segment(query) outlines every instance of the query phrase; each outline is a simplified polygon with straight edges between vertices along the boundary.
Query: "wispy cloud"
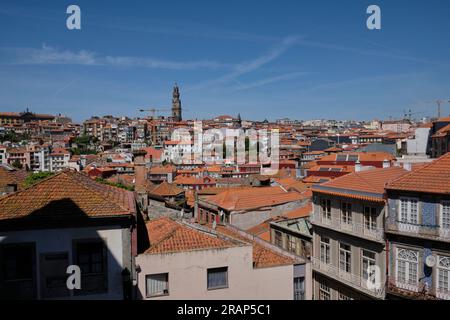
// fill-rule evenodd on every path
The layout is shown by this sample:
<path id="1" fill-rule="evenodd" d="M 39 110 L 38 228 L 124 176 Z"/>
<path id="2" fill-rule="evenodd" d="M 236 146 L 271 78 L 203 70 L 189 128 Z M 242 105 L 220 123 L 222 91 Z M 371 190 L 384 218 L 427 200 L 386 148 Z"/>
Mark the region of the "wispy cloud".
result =
<path id="1" fill-rule="evenodd" d="M 284 81 L 292 79 L 310 74 L 309 72 L 292 72 L 294 73 L 289 73 L 271 77 L 259 80 L 251 83 L 245 84 L 239 82 L 239 86 L 236 90 L 243 90 L 255 88 L 266 85 L 282 81 Z"/>
<path id="2" fill-rule="evenodd" d="M 66 65 L 99 66 L 134 67 L 138 67 L 158 69 L 185 70 L 206 69 L 213 69 L 230 68 L 234 65 L 225 64 L 214 61 L 205 60 L 197 61 L 179 61 L 161 60 L 153 58 L 145 57 L 113 56 L 105 56 L 92 52 L 84 50 L 75 51 L 65 50 L 45 45 L 40 48 L 0 48 L 0 52 L 4 64 L 25 65 L 57 65 L 61 64 Z"/>
<path id="3" fill-rule="evenodd" d="M 195 90 L 202 89 L 216 85 L 225 83 L 229 81 L 235 81 L 241 76 L 248 73 L 252 72 L 273 61 L 280 57 L 283 54 L 291 47 L 298 43 L 300 37 L 296 36 L 290 36 L 285 38 L 277 45 L 273 47 L 266 53 L 252 60 L 237 64 L 237 66 L 231 71 L 219 77 L 187 88 L 185 91 L 190 91 Z"/>
<path id="4" fill-rule="evenodd" d="M 389 52 L 386 50 L 381 51 L 379 50 L 369 50 L 352 47 L 323 42 L 317 41 L 311 41 L 302 39 L 298 41 L 298 45 L 303 46 L 312 47 L 322 49 L 340 51 L 352 53 L 360 55 L 374 56 L 394 59 L 427 64 L 440 64 L 436 62 L 425 59 L 419 58 L 407 55 L 394 52 Z"/>

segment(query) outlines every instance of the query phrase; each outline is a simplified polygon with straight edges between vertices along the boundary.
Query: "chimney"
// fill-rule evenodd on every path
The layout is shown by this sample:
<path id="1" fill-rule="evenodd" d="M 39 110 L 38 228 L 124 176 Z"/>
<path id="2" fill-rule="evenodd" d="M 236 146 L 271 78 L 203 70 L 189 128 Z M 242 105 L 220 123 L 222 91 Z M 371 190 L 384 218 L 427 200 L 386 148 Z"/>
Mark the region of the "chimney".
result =
<path id="1" fill-rule="evenodd" d="M 403 164 L 403 168 L 408 171 L 411 171 L 412 170 L 412 166 L 410 162 L 406 162 Z"/>
<path id="2" fill-rule="evenodd" d="M 355 172 L 360 172 L 362 170 L 362 166 L 359 160 L 357 160 L 355 164 Z"/>
<path id="3" fill-rule="evenodd" d="M 383 162 L 383 168 L 389 168 L 390 166 L 390 161 L 386 159 L 384 159 Z"/>
<path id="4" fill-rule="evenodd" d="M 146 174 L 145 157 L 145 156 L 147 152 L 144 150 L 137 150 L 133 152 L 134 157 L 135 179 L 135 189 L 137 192 L 141 192 L 145 191 Z"/>

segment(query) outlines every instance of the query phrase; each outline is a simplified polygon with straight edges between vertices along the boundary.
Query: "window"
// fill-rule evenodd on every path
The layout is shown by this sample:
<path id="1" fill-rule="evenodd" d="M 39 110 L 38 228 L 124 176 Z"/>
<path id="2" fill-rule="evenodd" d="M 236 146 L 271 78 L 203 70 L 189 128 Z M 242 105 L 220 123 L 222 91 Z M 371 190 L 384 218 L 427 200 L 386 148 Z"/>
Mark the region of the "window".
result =
<path id="1" fill-rule="evenodd" d="M 169 279 L 169 274 L 167 273 L 162 273 L 158 274 L 154 274 L 146 275 L 146 296 L 149 297 L 165 295 L 169 295 L 169 282 L 168 277 Z"/>
<path id="2" fill-rule="evenodd" d="M 208 290 L 214 289 L 227 288 L 228 286 L 228 267 L 221 267 L 219 268 L 212 268 L 207 270 L 207 286 Z"/>
<path id="3" fill-rule="evenodd" d="M 305 298 L 305 278 L 303 277 L 295 277 L 294 280 L 294 300 L 304 300 Z"/>
<path id="4" fill-rule="evenodd" d="M 321 199 L 321 206 L 322 218 L 330 220 L 331 218 L 331 200 L 329 199 Z"/>
<path id="5" fill-rule="evenodd" d="M 324 263 L 329 264 L 330 262 L 330 240 L 331 239 L 322 237 L 320 241 L 320 261 Z"/>
<path id="6" fill-rule="evenodd" d="M 449 293 L 450 291 L 450 284 L 449 280 L 450 276 L 450 257 L 442 256 L 438 256 L 438 290 L 441 292 L 445 293 Z"/>
<path id="7" fill-rule="evenodd" d="M 331 299 L 331 295 L 330 288 L 325 282 L 320 282 L 319 285 L 319 300 L 329 300 Z"/>
<path id="8" fill-rule="evenodd" d="M 362 250 L 362 272 L 363 278 L 364 280 L 368 280 L 372 274 L 373 270 L 372 267 L 376 265 L 376 253 L 371 251 L 366 250 Z M 372 278 L 371 279 L 374 284 L 376 279 Z"/>
<path id="9" fill-rule="evenodd" d="M 281 232 L 277 231 L 275 231 L 275 245 L 281 248 L 283 247 L 282 234 Z"/>
<path id="10" fill-rule="evenodd" d="M 351 297 L 344 293 L 340 292 L 339 293 L 338 299 L 341 300 L 354 300 Z"/>
<path id="11" fill-rule="evenodd" d="M 351 271 L 351 249 L 350 245 L 340 243 L 340 256 L 339 260 L 340 266 L 340 270 L 350 273 Z"/>
<path id="12" fill-rule="evenodd" d="M 79 293 L 95 293 L 107 291 L 107 272 L 106 249 L 102 240 L 95 240 L 93 241 L 76 241 L 75 243 L 74 256 L 75 264 L 79 266 L 81 270 L 81 290 L 77 291 Z"/>
<path id="13" fill-rule="evenodd" d="M 405 223 L 418 224 L 418 199 L 404 198 L 400 200 L 400 222 Z"/>
<path id="14" fill-rule="evenodd" d="M 418 280 L 418 251 L 405 249 L 400 249 L 400 247 L 397 251 L 397 282 L 401 284 L 417 285 Z"/>
<path id="15" fill-rule="evenodd" d="M 441 228 L 446 229 L 450 229 L 450 201 L 446 201 L 441 204 Z"/>
<path id="16" fill-rule="evenodd" d="M 352 222 L 352 207 L 350 203 L 342 202 L 341 205 L 341 221 L 346 224 L 351 224 Z"/>
<path id="17" fill-rule="evenodd" d="M 367 230 L 375 230 L 377 226 L 377 209 L 374 207 L 366 207 L 368 206 L 364 207 L 364 228 Z"/>
<path id="18" fill-rule="evenodd" d="M 35 274 L 35 248 L 34 244 L 7 244 L 0 246 L 0 299 L 36 299 Z"/>
<path id="19" fill-rule="evenodd" d="M 288 236 L 288 251 L 295 253 L 296 251 L 296 238 L 292 236 Z"/>

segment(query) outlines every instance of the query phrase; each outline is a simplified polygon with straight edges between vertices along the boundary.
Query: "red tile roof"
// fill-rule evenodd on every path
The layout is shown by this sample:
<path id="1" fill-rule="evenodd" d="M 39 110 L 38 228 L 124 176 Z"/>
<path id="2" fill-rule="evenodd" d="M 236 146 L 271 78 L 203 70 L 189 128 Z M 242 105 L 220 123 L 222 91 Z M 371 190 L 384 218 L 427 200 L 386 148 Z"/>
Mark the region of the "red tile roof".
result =
<path id="1" fill-rule="evenodd" d="M 281 254 L 273 250 L 268 247 L 261 244 L 254 240 L 252 241 L 235 231 L 222 225 L 217 225 L 216 231 L 223 234 L 236 239 L 242 241 L 253 244 L 253 263 L 255 268 L 273 267 L 283 265 L 290 265 L 295 263 L 294 259 L 287 256 Z"/>
<path id="2" fill-rule="evenodd" d="M 293 210 L 285 213 L 284 212 L 283 216 L 288 218 L 291 219 L 306 217 L 310 216 L 311 213 L 313 209 L 312 207 L 312 203 L 308 203 L 307 205 Z"/>
<path id="3" fill-rule="evenodd" d="M 421 192 L 426 192 L 440 194 L 450 194 L 450 154 L 449 152 L 436 160 L 426 165 L 420 167 L 393 181 L 387 186 L 387 189 Z"/>
<path id="4" fill-rule="evenodd" d="M 198 230 L 166 217 L 164 217 L 149 221 L 146 225 L 150 242 L 150 247 L 145 253 L 149 254 L 166 253 L 178 252 L 194 250 L 217 249 L 222 249 L 242 245 L 241 243 L 220 238 L 212 234 L 208 234 L 199 230 Z"/>
<path id="5" fill-rule="evenodd" d="M 184 190 L 178 187 L 174 184 L 171 184 L 165 181 L 160 184 L 154 186 L 149 192 L 149 193 L 154 195 L 163 197 L 176 196 L 184 192 Z"/>
<path id="6" fill-rule="evenodd" d="M 306 197 L 295 191 L 286 192 L 283 188 L 279 187 L 253 187 L 255 188 L 227 190 L 216 195 L 210 196 L 205 198 L 205 202 L 207 202 L 229 211 L 249 210 L 258 208 L 274 206 L 278 205 L 303 199 Z"/>
<path id="7" fill-rule="evenodd" d="M 276 178 L 273 180 L 282 186 L 287 190 L 294 190 L 300 192 L 301 192 L 307 189 L 307 185 L 300 180 L 291 177 L 288 177 L 284 178 Z"/>
<path id="8" fill-rule="evenodd" d="M 9 185 L 13 184 L 17 185 L 17 186 L 19 190 L 23 188 L 24 186 L 24 182 L 26 178 L 29 174 L 27 171 L 23 170 L 19 170 L 12 168 L 11 169 L 4 166 L 0 164 L 0 188 L 3 188 Z"/>
<path id="9" fill-rule="evenodd" d="M 388 167 L 390 168 L 375 169 L 352 173 L 319 185 L 312 186 L 312 191 L 315 192 L 337 195 L 373 201 L 383 201 L 383 197 L 386 185 L 391 181 L 406 174 L 408 172 L 400 167 Z M 352 191 L 357 193 L 350 192 Z"/>
<path id="10" fill-rule="evenodd" d="M 37 183 L 26 189 L 6 196 L 0 199 L 0 220 L 20 218 L 30 215 L 36 212 L 48 216 L 63 217 L 81 213 L 89 217 L 99 217 L 116 216 L 133 214 L 135 211 L 134 193 L 128 191 L 96 182 L 87 176 L 73 171 L 63 171 Z"/>

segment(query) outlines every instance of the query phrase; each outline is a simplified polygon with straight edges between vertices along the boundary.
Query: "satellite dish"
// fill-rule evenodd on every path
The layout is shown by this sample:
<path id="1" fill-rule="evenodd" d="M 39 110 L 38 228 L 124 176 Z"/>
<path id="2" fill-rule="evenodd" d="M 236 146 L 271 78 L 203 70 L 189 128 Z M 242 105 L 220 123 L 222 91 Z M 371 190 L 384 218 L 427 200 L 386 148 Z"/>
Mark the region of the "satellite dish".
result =
<path id="1" fill-rule="evenodd" d="M 436 263 L 436 258 L 432 255 L 428 255 L 430 256 L 427 256 L 425 260 L 425 264 L 429 267 L 434 267 Z"/>

